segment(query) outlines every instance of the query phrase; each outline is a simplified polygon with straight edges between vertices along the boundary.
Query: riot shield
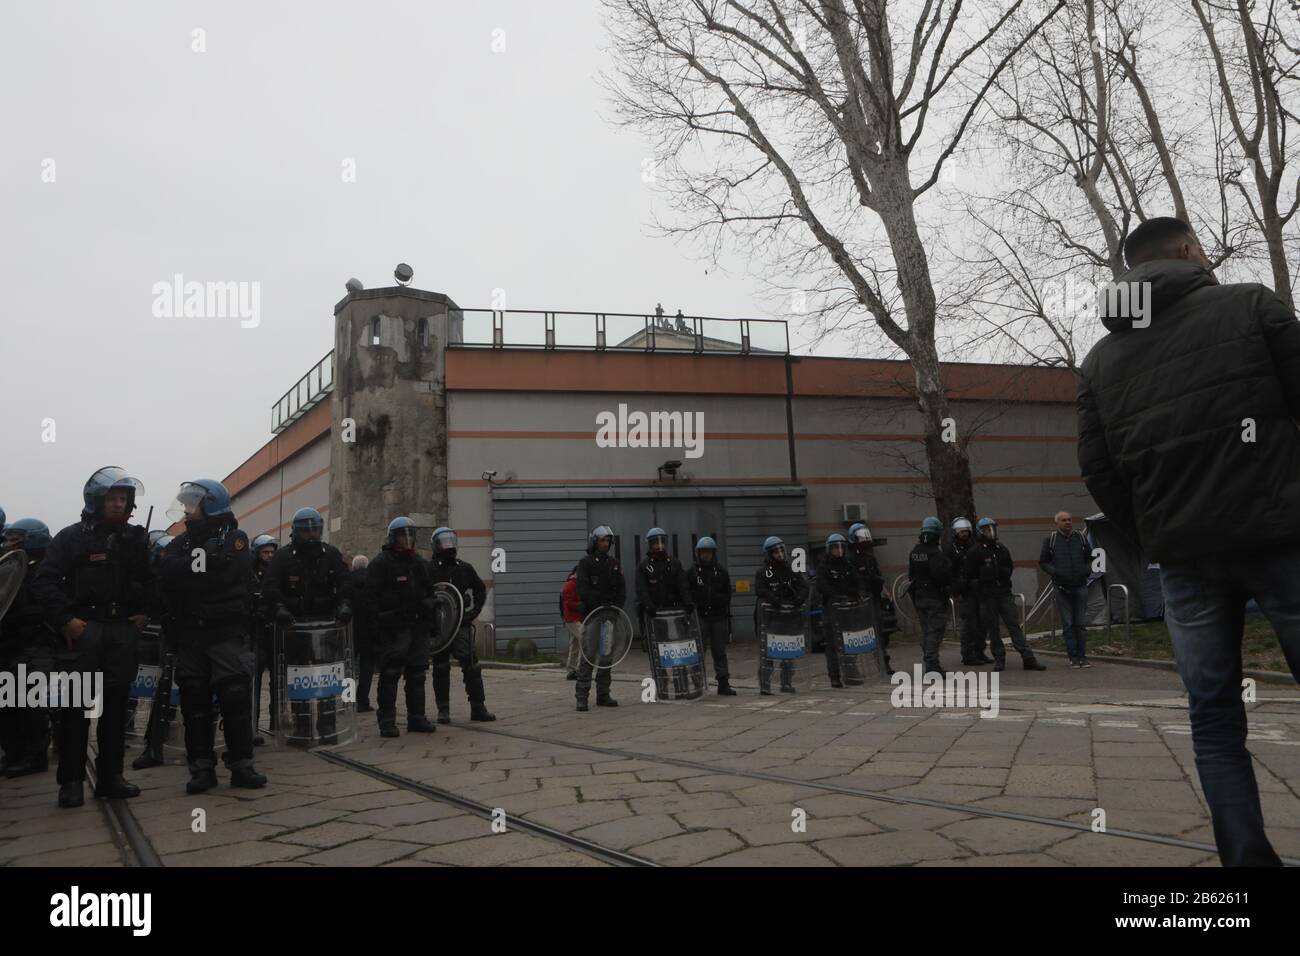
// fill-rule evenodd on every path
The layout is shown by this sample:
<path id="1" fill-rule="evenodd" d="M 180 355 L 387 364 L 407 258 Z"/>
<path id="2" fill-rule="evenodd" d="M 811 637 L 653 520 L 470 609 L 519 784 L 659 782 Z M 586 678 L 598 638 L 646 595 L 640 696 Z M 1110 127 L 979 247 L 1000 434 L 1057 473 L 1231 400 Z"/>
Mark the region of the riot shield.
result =
<path id="1" fill-rule="evenodd" d="M 9 552 L 0 557 L 0 619 L 7 612 L 21 589 L 27 568 L 27 562 L 25 553 L 20 550 Z"/>
<path id="2" fill-rule="evenodd" d="M 846 686 L 861 686 L 884 679 L 886 675 L 882 650 L 872 601 L 835 601 L 827 609 L 827 626 L 828 643 L 826 653 L 836 653 L 839 659 L 841 678 Z"/>
<path id="3" fill-rule="evenodd" d="M 779 692 L 784 693 L 806 693 L 811 690 L 812 676 L 807 657 L 809 646 L 807 619 L 802 608 L 761 604 L 759 608 L 759 676 L 760 692 L 765 695 L 772 694 L 772 678 L 774 671 L 779 671 Z"/>
<path id="4" fill-rule="evenodd" d="M 445 650 L 450 646 L 461 626 L 465 611 L 462 593 L 448 582 L 439 582 L 434 585 L 434 611 L 430 624 L 431 654 L 437 654 Z"/>
<path id="5" fill-rule="evenodd" d="M 631 620 L 621 608 L 610 605 L 594 609 L 583 621 L 580 650 L 583 660 L 597 669 L 610 669 L 620 664 L 632 648 L 633 630 Z"/>
<path id="6" fill-rule="evenodd" d="M 707 680 L 698 625 L 693 612 L 679 611 L 659 611 L 650 619 L 650 645 L 648 650 L 653 676 L 656 683 L 656 701 L 696 700 L 705 695 Z"/>
<path id="7" fill-rule="evenodd" d="M 174 680 L 175 653 L 167 647 L 160 625 L 150 623 L 142 629 L 138 645 L 139 659 L 137 673 L 128 691 L 126 737 L 142 741 L 145 753 L 134 769 L 165 763 L 179 765 L 186 764 L 183 718 L 181 713 L 179 684 Z M 225 750 L 224 740 L 217 732 L 221 718 L 219 704 L 214 694 L 212 705 L 212 728 L 214 754 Z"/>
<path id="8" fill-rule="evenodd" d="M 299 621 L 287 628 L 276 626 L 274 638 L 274 652 L 279 711 L 275 733 L 277 744 L 309 749 L 315 747 L 349 743 L 355 738 L 356 728 L 354 663 L 351 626 L 333 620 Z"/>

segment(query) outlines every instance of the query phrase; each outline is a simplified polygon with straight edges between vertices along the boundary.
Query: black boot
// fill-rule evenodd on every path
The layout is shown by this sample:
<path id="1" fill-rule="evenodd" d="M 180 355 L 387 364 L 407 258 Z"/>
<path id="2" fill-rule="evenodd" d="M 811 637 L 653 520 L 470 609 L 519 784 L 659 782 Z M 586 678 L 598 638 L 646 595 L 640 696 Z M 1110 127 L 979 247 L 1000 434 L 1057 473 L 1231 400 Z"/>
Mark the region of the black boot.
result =
<path id="1" fill-rule="evenodd" d="M 73 808 L 82 806 L 84 802 L 84 786 L 81 780 L 60 785 L 58 797 L 58 807 L 63 808 Z"/>
<path id="2" fill-rule="evenodd" d="M 721 676 L 718 680 L 718 685 L 717 694 L 720 696 L 736 696 L 736 692 L 729 683 L 729 679 Z"/>
<path id="3" fill-rule="evenodd" d="M 491 722 L 496 720 L 496 716 L 489 712 L 483 702 L 475 702 L 471 704 L 471 720 L 478 722 Z"/>
<path id="4" fill-rule="evenodd" d="M 597 707 L 617 707 L 619 702 L 607 695 L 603 697 L 599 696 L 598 695 L 596 703 Z"/>
<path id="5" fill-rule="evenodd" d="M 263 775 L 257 772 L 252 765 L 232 769 L 231 774 L 231 786 L 250 789 L 258 789 L 264 787 L 268 779 Z"/>
<path id="6" fill-rule="evenodd" d="M 47 761 L 39 761 L 28 758 L 8 764 L 4 772 L 5 778 L 12 779 L 46 771 L 48 767 Z"/>
<path id="7" fill-rule="evenodd" d="M 163 761 L 155 757 L 147 750 L 132 761 L 132 766 L 133 770 L 143 770 L 162 765 Z"/>
<path id="8" fill-rule="evenodd" d="M 418 733 L 435 733 L 436 727 L 425 715 L 421 714 L 407 719 L 407 731 Z"/>
<path id="9" fill-rule="evenodd" d="M 191 795 L 201 793 L 214 788 L 218 785 L 218 779 L 213 768 L 206 766 L 204 767 L 191 767 L 191 779 L 186 785 L 186 792 Z"/>
<path id="10" fill-rule="evenodd" d="M 400 737 L 400 733 L 394 720 L 379 723 L 379 730 L 381 737 L 390 738 L 395 738 Z"/>
<path id="11" fill-rule="evenodd" d="M 439 706 L 437 713 L 437 722 L 440 724 L 450 724 L 450 719 L 449 708 L 444 706 Z"/>
<path id="12" fill-rule="evenodd" d="M 94 789 L 94 796 L 98 799 L 126 799 L 135 797 L 140 794 L 140 788 L 127 782 L 120 773 L 105 776 L 101 776 Z"/>
<path id="13" fill-rule="evenodd" d="M 1025 657 L 1023 660 L 1023 669 L 1029 671 L 1046 671 L 1046 666 L 1032 657 Z"/>
<path id="14" fill-rule="evenodd" d="M 576 703 L 576 712 L 586 712 L 589 710 L 588 701 L 585 699 L 579 699 Z"/>

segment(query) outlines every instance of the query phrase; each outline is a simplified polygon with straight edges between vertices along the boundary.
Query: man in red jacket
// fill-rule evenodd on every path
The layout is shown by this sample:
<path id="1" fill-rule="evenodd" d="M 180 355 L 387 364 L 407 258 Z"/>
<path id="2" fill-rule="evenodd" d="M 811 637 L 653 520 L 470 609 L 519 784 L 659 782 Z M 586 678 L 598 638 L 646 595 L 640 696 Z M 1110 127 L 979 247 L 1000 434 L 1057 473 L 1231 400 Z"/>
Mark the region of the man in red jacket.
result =
<path id="1" fill-rule="evenodd" d="M 568 635 L 568 644 L 566 660 L 566 680 L 577 680 L 577 668 L 580 658 L 580 649 L 581 629 L 583 618 L 581 600 L 578 593 L 575 570 L 569 573 L 561 594 L 561 613 Z"/>

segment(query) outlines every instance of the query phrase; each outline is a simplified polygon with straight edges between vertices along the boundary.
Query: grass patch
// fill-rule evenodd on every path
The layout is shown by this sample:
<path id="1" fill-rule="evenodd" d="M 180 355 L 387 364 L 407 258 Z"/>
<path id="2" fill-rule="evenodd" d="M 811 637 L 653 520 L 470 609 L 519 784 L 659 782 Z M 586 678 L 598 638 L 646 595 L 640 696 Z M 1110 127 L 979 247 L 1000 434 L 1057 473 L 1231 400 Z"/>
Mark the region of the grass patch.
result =
<path id="1" fill-rule="evenodd" d="M 1163 620 L 1132 624 L 1132 646 L 1125 643 L 1123 625 L 1112 625 L 1109 642 L 1105 638 L 1104 627 L 1089 627 L 1087 648 L 1089 657 L 1125 656 L 1151 660 L 1174 660 L 1171 639 Z M 1289 670 L 1278 639 L 1271 624 L 1263 615 L 1253 614 L 1246 617 L 1242 651 L 1244 669 L 1285 672 Z M 1046 649 L 1065 652 L 1064 640 L 1058 628 L 1056 636 L 1047 640 L 1044 645 Z"/>

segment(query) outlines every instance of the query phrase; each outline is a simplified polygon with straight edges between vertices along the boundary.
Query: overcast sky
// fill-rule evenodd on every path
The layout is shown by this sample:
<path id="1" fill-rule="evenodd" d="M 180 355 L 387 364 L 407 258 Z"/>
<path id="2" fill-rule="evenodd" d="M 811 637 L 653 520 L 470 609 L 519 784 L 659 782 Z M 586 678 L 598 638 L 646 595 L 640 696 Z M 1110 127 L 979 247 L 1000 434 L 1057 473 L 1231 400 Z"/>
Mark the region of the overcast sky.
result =
<path id="1" fill-rule="evenodd" d="M 0 421 L 0 502 L 10 518 L 37 516 L 56 529 L 76 520 L 84 480 L 100 465 L 120 464 L 144 480 L 157 527 L 181 480 L 224 476 L 268 439 L 271 403 L 332 347 L 332 308 L 352 275 L 368 286 L 389 285 L 397 261 L 413 265 L 416 287 L 446 293 L 464 307 L 490 307 L 493 289 L 505 289 L 508 308 L 643 311 L 662 301 L 669 313 L 759 317 L 770 313 L 759 284 L 738 264 L 730 274 L 709 270 L 671 242 L 648 235 L 654 193 L 640 178 L 646 146 L 637 133 L 614 128 L 596 77 L 605 64 L 601 18 L 594 0 L 555 2 L 133 2 L 5 4 L 0 62 L 4 148 L 0 153 L 0 249 L 7 291 L 1 336 L 7 403 Z M 247 329 L 237 318 L 155 317 L 153 286 L 178 274 L 187 281 L 260 283 L 260 323 Z M 355 160 L 355 183 L 343 182 L 343 163 Z M 204 31 L 205 52 L 194 52 L 196 28 Z"/>

